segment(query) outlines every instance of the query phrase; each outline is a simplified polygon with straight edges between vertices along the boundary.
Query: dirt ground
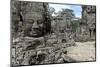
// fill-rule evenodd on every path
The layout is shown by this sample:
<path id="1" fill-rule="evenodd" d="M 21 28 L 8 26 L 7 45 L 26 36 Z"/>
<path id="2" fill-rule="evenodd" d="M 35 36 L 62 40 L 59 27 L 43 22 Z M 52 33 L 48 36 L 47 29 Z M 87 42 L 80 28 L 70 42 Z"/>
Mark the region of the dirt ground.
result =
<path id="1" fill-rule="evenodd" d="M 96 50 L 95 45 L 95 41 L 90 41 L 92 42 L 76 42 L 76 44 L 78 45 L 74 46 L 68 48 L 68 52 L 67 56 L 77 61 L 95 61 L 96 60 L 95 57 L 95 48 Z"/>

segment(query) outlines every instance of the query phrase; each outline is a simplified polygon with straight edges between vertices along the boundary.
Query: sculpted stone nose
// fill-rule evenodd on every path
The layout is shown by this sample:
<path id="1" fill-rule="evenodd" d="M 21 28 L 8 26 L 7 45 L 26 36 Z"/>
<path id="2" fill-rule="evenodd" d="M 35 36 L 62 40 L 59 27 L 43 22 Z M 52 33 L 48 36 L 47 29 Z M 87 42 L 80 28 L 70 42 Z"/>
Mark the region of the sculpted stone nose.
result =
<path id="1" fill-rule="evenodd" d="M 33 29 L 38 29 L 39 27 L 40 26 L 36 23 L 38 22 L 34 22 L 32 26 Z"/>

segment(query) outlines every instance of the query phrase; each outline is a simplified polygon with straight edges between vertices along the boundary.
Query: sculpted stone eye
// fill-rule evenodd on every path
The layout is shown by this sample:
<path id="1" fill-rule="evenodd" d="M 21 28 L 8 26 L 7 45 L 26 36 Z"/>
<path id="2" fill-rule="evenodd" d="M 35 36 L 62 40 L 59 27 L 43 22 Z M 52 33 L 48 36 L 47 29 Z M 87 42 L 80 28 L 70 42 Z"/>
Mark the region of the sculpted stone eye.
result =
<path id="1" fill-rule="evenodd" d="M 38 20 L 37 23 L 38 24 L 42 24 L 44 22 L 42 20 Z"/>
<path id="2" fill-rule="evenodd" d="M 30 24 L 33 24 L 34 22 L 34 20 L 28 20 L 29 25 Z"/>

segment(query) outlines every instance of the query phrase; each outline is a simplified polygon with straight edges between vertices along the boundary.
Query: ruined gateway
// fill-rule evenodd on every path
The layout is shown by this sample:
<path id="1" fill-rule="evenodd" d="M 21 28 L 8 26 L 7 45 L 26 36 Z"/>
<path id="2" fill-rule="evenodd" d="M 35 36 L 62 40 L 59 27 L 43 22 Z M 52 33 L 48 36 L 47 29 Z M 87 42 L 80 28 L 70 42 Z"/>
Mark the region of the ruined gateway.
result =
<path id="1" fill-rule="evenodd" d="M 14 66 L 31 65 L 44 64 L 61 63 L 71 62 L 75 62 L 75 60 L 71 59 L 67 57 L 66 58 L 67 51 L 67 47 L 70 46 L 74 46 L 75 44 L 74 40 L 73 39 L 68 37 L 67 34 L 63 33 L 55 34 L 50 32 L 51 25 L 50 20 L 50 15 L 49 15 L 47 7 L 48 7 L 48 3 L 40 3 L 28 2 L 16 1 L 12 1 L 12 5 L 15 5 L 11 8 L 12 10 L 12 16 L 10 17 L 14 18 L 12 20 L 12 43 L 11 52 L 12 50 L 11 57 L 11 65 Z"/>

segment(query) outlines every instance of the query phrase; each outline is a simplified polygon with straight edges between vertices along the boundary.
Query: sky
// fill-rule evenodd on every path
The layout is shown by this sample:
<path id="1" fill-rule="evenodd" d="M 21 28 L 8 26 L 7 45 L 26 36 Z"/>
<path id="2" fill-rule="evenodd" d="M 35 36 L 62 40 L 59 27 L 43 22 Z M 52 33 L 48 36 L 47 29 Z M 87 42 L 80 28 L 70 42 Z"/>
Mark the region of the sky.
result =
<path id="1" fill-rule="evenodd" d="M 74 12 L 75 16 L 81 18 L 81 12 L 82 10 L 81 5 L 70 5 L 58 4 L 49 4 L 49 6 L 54 8 L 55 10 L 55 12 L 61 11 L 62 7 L 64 9 L 69 8 L 67 9 L 72 9 Z"/>

